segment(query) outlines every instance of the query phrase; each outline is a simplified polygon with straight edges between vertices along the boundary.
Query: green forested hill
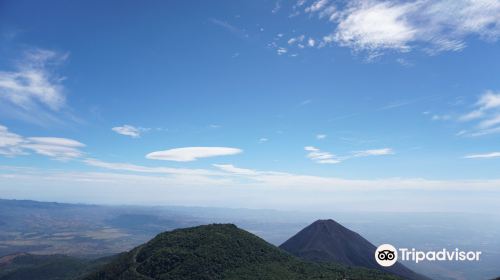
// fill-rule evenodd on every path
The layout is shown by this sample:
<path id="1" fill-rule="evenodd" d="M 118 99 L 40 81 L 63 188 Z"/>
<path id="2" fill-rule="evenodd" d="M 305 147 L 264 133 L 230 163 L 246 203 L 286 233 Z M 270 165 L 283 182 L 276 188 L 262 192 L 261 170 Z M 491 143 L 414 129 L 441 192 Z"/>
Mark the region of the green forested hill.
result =
<path id="1" fill-rule="evenodd" d="M 372 270 L 329 264 L 317 264 L 301 261 L 258 237 L 231 224 L 215 224 L 171 231 L 160 234 L 149 242 L 127 253 L 122 254 L 109 264 L 100 270 L 85 277 L 86 280 L 107 279 L 176 279 L 180 280 L 187 279 L 314 279 L 400 279 L 395 276 Z"/>

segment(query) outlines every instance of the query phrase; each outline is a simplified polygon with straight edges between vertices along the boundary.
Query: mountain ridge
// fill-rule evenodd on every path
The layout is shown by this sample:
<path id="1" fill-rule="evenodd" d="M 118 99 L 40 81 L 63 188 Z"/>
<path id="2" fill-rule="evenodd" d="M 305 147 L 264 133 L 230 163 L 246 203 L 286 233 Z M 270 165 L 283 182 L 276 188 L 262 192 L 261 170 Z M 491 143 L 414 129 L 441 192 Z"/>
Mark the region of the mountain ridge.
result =
<path id="1" fill-rule="evenodd" d="M 297 257 L 308 261 L 321 262 L 334 262 L 350 266 L 363 267 L 382 271 L 398 275 L 406 279 L 417 280 L 429 280 L 429 278 L 418 274 L 412 271 L 401 264 L 397 262 L 394 266 L 388 267 L 379 266 L 374 257 L 376 249 L 376 247 L 371 243 L 359 234 L 345 227 L 330 218 L 325 220 L 318 220 L 303 229 L 279 246 L 282 249 Z"/>

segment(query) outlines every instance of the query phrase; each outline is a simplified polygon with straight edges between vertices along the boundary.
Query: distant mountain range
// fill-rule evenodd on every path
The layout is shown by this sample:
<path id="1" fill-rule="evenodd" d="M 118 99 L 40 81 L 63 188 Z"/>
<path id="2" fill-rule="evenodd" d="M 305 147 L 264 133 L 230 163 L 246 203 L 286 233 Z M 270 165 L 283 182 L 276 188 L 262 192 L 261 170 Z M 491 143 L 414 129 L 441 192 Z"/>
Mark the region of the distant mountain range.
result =
<path id="1" fill-rule="evenodd" d="M 422 280 L 429 279 L 410 270 L 401 264 L 397 263 L 390 267 L 383 267 L 378 264 L 374 258 L 376 247 L 360 235 L 344 227 L 338 223 L 330 219 L 331 220 L 319 220 L 306 227 L 281 245 L 280 248 L 302 259 L 315 262 L 331 262 L 343 264 L 349 266 L 362 267 L 376 269 L 397 275 L 406 279 L 417 280 Z"/>

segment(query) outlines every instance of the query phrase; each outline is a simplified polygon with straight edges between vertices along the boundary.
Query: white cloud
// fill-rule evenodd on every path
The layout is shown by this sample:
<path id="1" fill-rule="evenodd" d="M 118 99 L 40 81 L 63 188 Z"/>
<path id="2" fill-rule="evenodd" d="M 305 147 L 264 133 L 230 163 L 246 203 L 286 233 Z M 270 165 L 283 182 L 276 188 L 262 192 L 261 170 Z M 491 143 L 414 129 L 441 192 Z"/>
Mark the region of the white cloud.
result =
<path id="1" fill-rule="evenodd" d="M 80 157 L 84 154 L 79 149 L 85 147 L 85 145 L 77 141 L 72 139 L 52 137 L 23 137 L 17 134 L 8 131 L 7 127 L 0 125 L 0 155 L 8 156 L 10 157 L 20 155 L 26 155 L 29 151 L 56 159 L 61 160 L 67 160 Z"/>
<path id="2" fill-rule="evenodd" d="M 409 50 L 408 43 L 415 38 L 417 31 L 407 20 L 407 14 L 416 8 L 414 4 L 409 3 L 397 5 L 389 2 L 357 1 L 346 11 L 344 11 L 344 15 L 340 20 L 336 31 L 334 34 L 334 40 L 343 46 L 347 46 L 359 50 L 363 50 L 376 51 L 380 49 L 384 49 Z"/>
<path id="3" fill-rule="evenodd" d="M 474 105 L 473 110 L 459 117 L 458 120 L 462 122 L 473 122 L 474 127 L 468 130 L 464 130 L 460 135 L 465 136 L 481 136 L 491 134 L 500 133 L 500 93 L 489 90 L 478 98 L 478 101 Z"/>
<path id="4" fill-rule="evenodd" d="M 318 17 L 321 19 L 326 18 L 330 21 L 334 21 L 335 20 L 340 16 L 339 12 L 335 6 L 333 5 L 329 5 L 331 6 L 326 7 L 322 10 L 319 12 Z"/>
<path id="5" fill-rule="evenodd" d="M 84 154 L 78 149 L 86 145 L 71 139 L 62 138 L 46 137 L 32 137 L 30 138 L 26 138 L 27 142 L 21 146 L 22 148 L 31 150 L 39 154 L 61 160 L 66 160 L 80 157 Z"/>
<path id="6" fill-rule="evenodd" d="M 14 156 L 24 154 L 26 153 L 23 150 L 20 146 L 24 141 L 22 137 L 16 134 L 9 132 L 7 127 L 0 125 L 0 155 L 9 156 Z"/>
<path id="7" fill-rule="evenodd" d="M 261 144 L 269 141 L 269 139 L 264 137 L 259 139 L 259 143 L 261 143 Z"/>
<path id="8" fill-rule="evenodd" d="M 314 47 L 316 43 L 314 39 L 310 38 L 308 40 L 308 46 L 310 47 Z"/>
<path id="9" fill-rule="evenodd" d="M 485 110 L 495 108 L 499 108 L 500 106 L 500 93 L 496 93 L 492 91 L 488 91 L 483 95 L 481 96 L 477 103 L 477 104 L 480 108 L 480 110 Z"/>
<path id="10" fill-rule="evenodd" d="M 470 131 L 468 130 L 461 130 L 458 134 L 457 132 L 457 136 L 476 137 L 500 133 L 500 126 L 498 127 L 496 127 L 488 129 L 482 129 L 480 130 L 474 129 Z"/>
<path id="11" fill-rule="evenodd" d="M 322 41 L 318 45 L 323 47 L 333 43 L 359 51 L 366 51 L 373 58 L 389 50 L 403 52 L 418 49 L 430 54 L 434 54 L 444 51 L 459 51 L 466 47 L 466 39 L 473 36 L 486 41 L 496 41 L 500 36 L 500 0 L 422 0 L 414 1 L 392 0 L 359 0 L 349 1 L 345 4 L 330 4 L 325 0 L 317 0 L 305 9 L 306 13 L 317 15 L 319 19 L 328 19 L 327 24 L 332 25 L 332 32 L 324 35 Z M 294 9 L 294 15 L 298 15 L 295 4 Z"/>
<path id="12" fill-rule="evenodd" d="M 499 158 L 500 156 L 500 152 L 491 152 L 493 153 L 479 154 L 473 154 L 467 155 L 463 158 L 470 159 L 480 159 L 495 158 Z"/>
<path id="13" fill-rule="evenodd" d="M 440 115 L 436 114 L 434 115 L 433 115 L 431 119 L 437 121 L 444 121 L 452 119 L 453 118 L 449 115 L 445 114 L 446 115 Z"/>
<path id="14" fill-rule="evenodd" d="M 75 148 L 80 147 L 84 147 L 85 145 L 75 140 L 65 138 L 47 137 L 27 137 L 29 138 L 25 138 L 30 142 L 37 143 L 43 145 L 52 145 L 69 147 L 73 147 Z"/>
<path id="15" fill-rule="evenodd" d="M 88 158 L 83 160 L 84 163 L 90 166 L 98 167 L 111 170 L 144 173 L 168 174 L 173 175 L 187 175 L 210 176 L 221 175 L 209 170 L 199 169 L 184 169 L 180 168 L 158 167 L 151 167 L 138 165 L 127 163 L 111 162 L 107 162 L 96 159 Z"/>
<path id="16" fill-rule="evenodd" d="M 319 11 L 325 7 L 328 3 L 330 1 L 326 0 L 317 0 L 311 5 L 305 8 L 305 12 L 307 13 L 311 13 Z"/>
<path id="17" fill-rule="evenodd" d="M 230 173 L 241 175 L 256 175 L 258 174 L 257 171 L 250 169 L 238 168 L 231 164 L 213 164 L 213 166 L 223 171 Z"/>
<path id="18" fill-rule="evenodd" d="M 498 125 L 500 125 L 500 114 L 496 115 L 495 115 L 490 118 L 484 120 L 479 123 L 478 127 L 482 129 L 484 129 L 492 127 Z"/>
<path id="19" fill-rule="evenodd" d="M 360 157 L 375 156 L 390 155 L 394 154 L 394 151 L 390 148 L 385 148 L 381 149 L 373 149 L 369 150 L 357 151 L 353 152 L 353 157 Z"/>
<path id="20" fill-rule="evenodd" d="M 340 163 L 346 160 L 354 158 L 373 156 L 379 156 L 390 155 L 395 154 L 391 148 L 373 149 L 352 152 L 348 155 L 342 156 L 337 156 L 328 152 L 322 151 L 315 147 L 311 146 L 306 146 L 304 149 L 309 152 L 306 156 L 313 161 L 318 163 L 335 164 Z"/>
<path id="21" fill-rule="evenodd" d="M 338 158 L 334 155 L 328 152 L 324 152 L 315 147 L 311 146 L 307 146 L 303 148 L 305 149 L 303 150 L 308 151 L 307 158 L 308 158 L 317 163 L 324 164 L 333 164 L 340 163 L 341 159 Z"/>
<path id="22" fill-rule="evenodd" d="M 327 137 L 327 135 L 325 134 L 317 134 L 316 137 L 316 139 L 321 140 L 328 138 Z"/>
<path id="23" fill-rule="evenodd" d="M 298 0 L 294 6 L 295 7 L 300 7 L 304 5 L 307 1 L 308 0 Z"/>
<path id="24" fill-rule="evenodd" d="M 66 105 L 66 98 L 62 83 L 65 78 L 57 75 L 54 71 L 55 68 L 66 60 L 68 55 L 49 50 L 35 49 L 25 52 L 22 59 L 16 63 L 14 71 L 0 71 L 0 98 L 5 102 L 2 104 L 2 110 L 9 113 L 11 117 L 19 118 L 37 123 L 44 121 L 54 121 L 58 119 L 51 114 L 61 111 Z"/>
<path id="25" fill-rule="evenodd" d="M 303 50 L 306 46 L 313 47 L 316 45 L 316 41 L 312 38 L 306 40 L 306 36 L 304 34 L 289 38 L 286 42 L 281 42 L 281 38 L 285 35 L 281 33 L 274 38 L 274 41 L 268 44 L 269 47 L 275 50 L 278 55 L 283 55 L 289 53 L 289 57 L 295 57 L 299 55 L 296 53 L 290 53 L 289 48 L 296 47 Z"/>
<path id="26" fill-rule="evenodd" d="M 301 35 L 299 36 L 290 38 L 287 42 L 289 45 L 294 45 L 292 44 L 303 42 L 305 38 L 305 35 Z"/>
<path id="27" fill-rule="evenodd" d="M 485 114 L 481 111 L 477 110 L 468 113 L 464 115 L 459 118 L 460 121 L 469 121 L 477 119 L 482 117 Z"/>
<path id="28" fill-rule="evenodd" d="M 241 149 L 225 147 L 185 147 L 183 148 L 179 148 L 161 151 L 152 152 L 146 155 L 146 158 L 150 159 L 161 160 L 175 161 L 182 162 L 194 161 L 201 158 L 204 158 L 220 156 L 233 155 L 241 153 L 242 151 Z"/>
<path id="29" fill-rule="evenodd" d="M 278 49 L 277 47 L 277 51 L 276 49 L 278 55 L 282 55 L 287 53 L 288 52 L 286 48 L 280 47 Z"/>
<path id="30" fill-rule="evenodd" d="M 133 138 L 138 138 L 140 137 L 142 132 L 145 131 L 149 130 L 149 129 L 137 127 L 131 126 L 133 125 L 122 125 L 124 126 L 113 127 L 112 130 L 113 131 L 119 134 L 132 137 Z"/>

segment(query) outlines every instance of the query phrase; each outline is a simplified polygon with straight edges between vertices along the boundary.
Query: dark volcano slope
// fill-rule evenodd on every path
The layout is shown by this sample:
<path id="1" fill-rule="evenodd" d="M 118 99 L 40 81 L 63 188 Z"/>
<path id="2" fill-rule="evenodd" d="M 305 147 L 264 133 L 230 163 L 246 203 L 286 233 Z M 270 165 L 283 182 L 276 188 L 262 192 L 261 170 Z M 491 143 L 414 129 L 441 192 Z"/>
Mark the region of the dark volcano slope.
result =
<path id="1" fill-rule="evenodd" d="M 383 267 L 378 264 L 374 257 L 376 247 L 360 235 L 344 227 L 338 223 L 332 220 L 318 220 L 305 228 L 281 245 L 280 248 L 304 260 L 319 262 L 330 262 L 342 264 L 349 266 L 362 267 L 379 270 L 398 275 L 406 279 L 417 280 L 428 280 L 429 278 L 418 274 L 410 270 L 398 262 L 393 267 Z"/>
<path id="2" fill-rule="evenodd" d="M 215 224 L 171 231 L 160 234 L 147 243 L 121 255 L 102 269 L 84 278 L 88 280 L 95 279 L 174 279 L 178 280 L 197 279 L 291 279 L 399 279 L 401 278 L 382 272 L 363 268 L 347 267 L 335 264 L 318 264 L 306 262 L 298 259 L 250 233 L 240 229 L 230 224 Z"/>

